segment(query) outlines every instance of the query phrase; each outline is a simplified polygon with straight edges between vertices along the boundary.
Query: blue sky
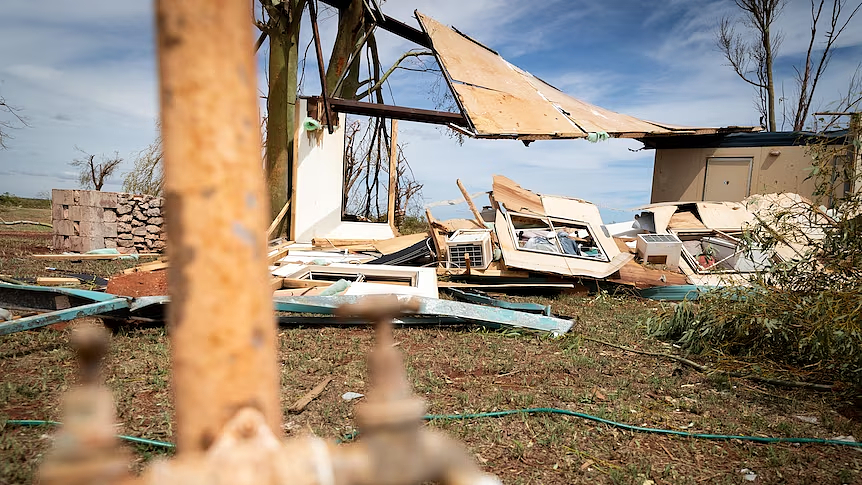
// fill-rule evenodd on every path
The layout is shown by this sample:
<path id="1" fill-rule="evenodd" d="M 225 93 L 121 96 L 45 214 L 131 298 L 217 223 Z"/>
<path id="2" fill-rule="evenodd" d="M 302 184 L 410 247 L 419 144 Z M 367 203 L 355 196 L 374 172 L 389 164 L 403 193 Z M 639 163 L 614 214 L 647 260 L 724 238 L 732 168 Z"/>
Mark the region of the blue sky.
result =
<path id="1" fill-rule="evenodd" d="M 616 111 L 673 124 L 703 126 L 758 125 L 752 90 L 734 75 L 714 46 L 714 28 L 720 16 L 734 12 L 733 0 L 619 0 L 607 3 L 567 0 L 528 2 L 521 0 L 389 0 L 382 5 L 385 13 L 415 26 L 414 8 L 458 29 L 499 52 L 507 60 L 576 97 Z M 94 154 L 119 152 L 127 161 L 121 171 L 130 170 L 135 155 L 154 139 L 157 102 L 152 3 L 97 0 L 75 2 L 3 0 L 0 13 L 0 93 L 28 119 L 29 126 L 12 131 L 8 150 L 0 151 L 0 191 L 32 196 L 52 188 L 74 188 L 78 179 L 68 162 L 77 156 L 75 146 Z M 468 140 L 461 146 L 432 126 L 401 122 L 399 138 L 418 181 L 424 184 L 425 203 L 459 197 L 455 179 L 460 178 L 471 193 L 489 189 L 492 174 L 501 173 L 536 191 L 584 198 L 599 204 L 606 222 L 627 220 L 629 215 L 612 208 L 629 208 L 649 201 L 653 151 L 636 151 L 642 144 L 632 140 L 612 140 L 594 145 L 582 140 L 534 142 L 529 148 L 516 141 Z M 845 32 L 818 94 L 817 107 L 825 107 L 840 94 L 862 57 L 862 16 Z M 790 0 L 778 24 L 786 32 L 777 64 L 788 92 L 792 90 L 791 66 L 807 48 L 808 1 Z M 432 108 L 428 93 L 434 75 L 400 71 L 390 79 L 391 96 L 398 105 Z M 382 32 L 377 36 L 384 66 L 415 45 Z M 303 94 L 319 93 L 314 58 L 308 61 Z M 324 43 L 332 43 L 335 25 L 331 10 L 322 9 Z M 437 217 L 468 216 L 465 205 L 434 208 Z M 115 176 L 104 189 L 120 190 L 122 176 Z M 304 47 L 311 30 L 303 26 Z"/>

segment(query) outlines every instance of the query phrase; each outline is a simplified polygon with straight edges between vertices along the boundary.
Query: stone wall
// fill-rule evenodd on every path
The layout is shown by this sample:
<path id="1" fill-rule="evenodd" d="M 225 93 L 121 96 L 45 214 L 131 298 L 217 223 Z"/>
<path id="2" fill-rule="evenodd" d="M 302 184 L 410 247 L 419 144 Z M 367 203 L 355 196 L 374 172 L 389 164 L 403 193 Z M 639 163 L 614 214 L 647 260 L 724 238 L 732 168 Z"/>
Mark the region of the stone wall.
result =
<path id="1" fill-rule="evenodd" d="M 81 190 L 66 190 L 54 189 L 52 193 L 52 213 L 54 232 L 53 248 L 61 251 L 82 252 L 103 248 L 116 248 L 123 253 L 161 252 L 165 246 L 165 234 L 163 230 L 163 198 L 146 195 L 137 195 L 122 193 Z"/>

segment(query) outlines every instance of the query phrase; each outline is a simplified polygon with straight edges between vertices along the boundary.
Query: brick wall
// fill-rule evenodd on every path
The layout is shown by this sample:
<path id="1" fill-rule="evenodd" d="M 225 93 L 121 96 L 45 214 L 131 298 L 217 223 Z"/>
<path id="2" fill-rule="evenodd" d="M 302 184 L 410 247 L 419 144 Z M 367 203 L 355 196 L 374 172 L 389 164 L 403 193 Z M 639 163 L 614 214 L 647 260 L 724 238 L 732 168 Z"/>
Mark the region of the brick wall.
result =
<path id="1" fill-rule="evenodd" d="M 165 246 L 165 234 L 163 230 L 162 198 L 144 195 L 83 190 L 67 190 L 53 189 L 52 194 L 52 215 L 54 231 L 53 245 L 56 250 L 82 252 L 103 248 L 116 248 L 122 253 L 141 252 L 161 252 Z"/>

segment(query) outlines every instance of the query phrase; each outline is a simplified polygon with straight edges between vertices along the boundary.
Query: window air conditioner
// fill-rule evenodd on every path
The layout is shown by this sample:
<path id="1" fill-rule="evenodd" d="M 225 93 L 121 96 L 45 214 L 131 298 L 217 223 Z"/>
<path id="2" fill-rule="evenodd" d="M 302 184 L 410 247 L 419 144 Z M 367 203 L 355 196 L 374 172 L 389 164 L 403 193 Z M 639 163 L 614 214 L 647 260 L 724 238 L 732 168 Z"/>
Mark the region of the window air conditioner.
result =
<path id="1" fill-rule="evenodd" d="M 461 229 L 452 234 L 446 241 L 449 267 L 460 268 L 466 268 L 466 255 L 469 255 L 470 264 L 471 268 L 475 268 L 484 269 L 488 267 L 493 258 L 493 253 L 489 229 Z"/>
<path id="2" fill-rule="evenodd" d="M 661 264 L 675 270 L 679 268 L 679 263 L 682 247 L 682 243 L 674 234 L 638 234 L 636 246 L 637 252 L 644 262 L 655 264 Z"/>

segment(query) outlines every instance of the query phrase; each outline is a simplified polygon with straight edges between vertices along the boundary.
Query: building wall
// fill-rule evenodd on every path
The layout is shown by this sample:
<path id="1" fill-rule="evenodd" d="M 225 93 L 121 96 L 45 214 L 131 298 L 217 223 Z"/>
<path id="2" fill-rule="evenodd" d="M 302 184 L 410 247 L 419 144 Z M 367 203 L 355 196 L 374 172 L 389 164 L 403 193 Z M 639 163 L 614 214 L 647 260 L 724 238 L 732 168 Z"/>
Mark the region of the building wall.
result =
<path id="1" fill-rule="evenodd" d="M 815 180 L 805 180 L 809 175 L 808 168 L 813 164 L 804 146 L 784 146 L 780 147 L 709 148 L 656 149 L 652 188 L 651 202 L 696 201 L 703 200 L 707 160 L 714 157 L 741 158 L 752 158 L 750 194 L 784 192 L 792 192 L 811 198 L 815 187 Z M 771 155 L 771 151 L 779 151 L 779 155 Z"/>
<path id="2" fill-rule="evenodd" d="M 344 192 L 345 125 L 346 119 L 344 114 L 339 114 L 339 123 L 331 135 L 325 128 L 309 133 L 301 127 L 306 116 L 308 99 L 298 97 L 296 105 L 296 123 L 297 129 L 294 140 L 295 159 L 293 176 L 294 186 L 291 205 L 292 219 L 291 229 L 292 239 L 299 242 L 309 242 L 314 238 L 349 239 L 388 239 L 394 236 L 392 229 L 387 223 L 375 223 L 342 221 L 342 207 Z"/>
<path id="3" fill-rule="evenodd" d="M 67 190 L 53 189 L 52 194 L 53 248 L 57 250 L 82 253 L 95 249 L 116 248 L 123 253 L 146 252 L 161 252 L 165 247 L 166 235 L 163 229 L 163 199 L 159 197 L 121 193 L 84 190 Z"/>

